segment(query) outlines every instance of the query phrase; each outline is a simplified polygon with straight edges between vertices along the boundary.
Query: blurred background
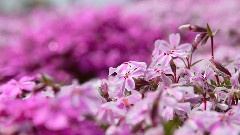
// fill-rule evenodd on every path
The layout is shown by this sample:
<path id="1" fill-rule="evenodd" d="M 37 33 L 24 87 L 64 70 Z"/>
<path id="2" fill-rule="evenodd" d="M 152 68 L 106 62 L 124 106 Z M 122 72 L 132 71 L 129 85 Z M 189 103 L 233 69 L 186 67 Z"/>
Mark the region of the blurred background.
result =
<path id="1" fill-rule="evenodd" d="M 96 77 L 105 78 L 108 76 L 108 71 L 109 67 L 115 67 L 123 62 L 131 60 L 144 61 L 149 64 L 151 60 L 151 54 L 154 47 L 155 40 L 160 39 L 168 40 L 168 35 L 172 33 L 181 33 L 181 43 L 187 42 L 192 43 L 195 33 L 182 32 L 178 30 L 179 26 L 185 24 L 195 24 L 205 27 L 208 22 L 213 30 L 221 29 L 215 40 L 215 51 L 217 60 L 227 63 L 237 58 L 240 41 L 240 17 L 236 14 L 240 12 L 240 0 L 234 0 L 229 1 L 223 0 L 201 0 L 199 1 L 185 0 L 178 1 L 174 0 L 79 0 L 23 0 L 19 1 L 13 0 L 0 0 L 0 82 L 2 83 L 12 79 L 18 79 L 24 76 L 30 76 L 42 73 L 49 75 L 57 81 L 61 82 L 66 80 L 70 82 L 75 78 L 81 83 Z M 210 54 L 210 46 L 208 42 L 205 46 L 199 47 L 194 60 L 205 59 L 207 64 Z M 205 66 L 204 60 L 199 65 Z"/>
<path id="2" fill-rule="evenodd" d="M 0 3 L 0 12 L 3 13 L 7 13 L 22 12 L 26 12 L 34 8 L 39 7 L 49 7 L 54 8 L 58 7 L 63 8 L 69 5 L 85 5 L 99 7 L 103 7 L 112 4 L 127 4 L 125 3 L 132 1 L 130 0 L 22 0 L 18 1 L 14 0 L 1 0 Z"/>

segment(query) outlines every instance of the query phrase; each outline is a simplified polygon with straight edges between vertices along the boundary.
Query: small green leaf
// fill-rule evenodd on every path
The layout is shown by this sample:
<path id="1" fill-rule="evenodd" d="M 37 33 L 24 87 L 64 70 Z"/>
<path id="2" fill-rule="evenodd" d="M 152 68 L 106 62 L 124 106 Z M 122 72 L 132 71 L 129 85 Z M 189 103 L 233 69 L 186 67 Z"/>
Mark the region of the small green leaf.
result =
<path id="1" fill-rule="evenodd" d="M 67 85 L 66 84 L 68 80 L 68 78 L 66 78 L 66 79 L 58 84 L 61 86 Z"/>
<path id="2" fill-rule="evenodd" d="M 214 80 L 210 79 L 210 81 L 211 85 L 216 86 L 217 86 L 217 84 Z"/>
<path id="3" fill-rule="evenodd" d="M 197 86 L 195 85 L 193 85 L 195 90 L 197 91 L 195 92 L 202 94 L 203 96 L 204 92 L 204 91 Z"/>
<path id="4" fill-rule="evenodd" d="M 172 120 L 168 121 L 165 123 L 164 124 L 164 135 L 173 135 L 174 131 L 178 128 L 183 124 L 181 120 L 177 117 L 176 117 Z"/>
<path id="5" fill-rule="evenodd" d="M 229 80 L 225 78 L 224 77 L 224 81 L 225 87 L 230 88 L 231 88 L 231 84 L 230 80 Z"/>
<path id="6" fill-rule="evenodd" d="M 100 127 L 102 129 L 105 131 L 108 129 L 109 125 L 107 124 L 101 124 Z"/>
<path id="7" fill-rule="evenodd" d="M 43 81 L 47 86 L 51 86 L 53 83 L 51 79 L 44 74 L 42 72 L 41 76 Z"/>
<path id="8" fill-rule="evenodd" d="M 213 35 L 211 28 L 210 29 L 208 22 L 207 24 L 207 31 L 208 35 L 212 37 Z"/>

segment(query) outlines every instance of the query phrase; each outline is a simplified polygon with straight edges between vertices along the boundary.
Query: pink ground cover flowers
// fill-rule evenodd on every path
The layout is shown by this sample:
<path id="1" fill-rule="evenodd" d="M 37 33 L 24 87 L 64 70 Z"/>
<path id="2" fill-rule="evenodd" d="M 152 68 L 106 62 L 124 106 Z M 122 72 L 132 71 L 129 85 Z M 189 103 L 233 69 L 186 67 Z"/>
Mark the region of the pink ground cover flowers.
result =
<path id="1" fill-rule="evenodd" d="M 239 49 L 238 43 L 240 40 L 239 36 L 240 26 L 239 28 L 240 20 L 238 17 L 232 17 L 233 14 L 240 12 L 239 0 L 233 0 L 229 1 L 223 0 L 214 0 L 210 1 L 206 0 L 197 1 L 187 0 L 178 1 L 174 0 L 139 0 L 123 6 L 110 6 L 103 9 L 97 9 L 82 7 L 70 7 L 62 11 L 57 9 L 49 10 L 43 9 L 34 11 L 28 14 L 10 15 L 8 16 L 0 15 L 0 76 L 0 82 L 6 82 L 13 78 L 18 79 L 24 76 L 30 76 L 39 73 L 44 73 L 52 76 L 60 82 L 66 80 L 70 82 L 73 78 L 77 78 L 81 83 L 95 77 L 107 77 L 109 66 L 116 67 L 126 61 L 143 61 L 148 64 L 151 63 L 151 53 L 154 47 L 154 41 L 158 39 L 165 39 L 168 44 L 159 41 L 155 44 L 166 44 L 166 51 L 167 55 L 158 56 L 163 61 L 157 61 L 167 65 L 170 59 L 177 56 L 185 57 L 187 53 L 179 52 L 178 48 L 173 49 L 176 44 L 171 45 L 172 40 L 167 40 L 170 33 L 178 33 L 177 26 L 187 23 L 202 25 L 208 22 L 214 27 L 220 26 L 224 27 L 216 38 L 215 43 L 215 55 L 221 60 L 227 62 L 234 59 Z M 194 60 L 208 59 L 210 46 L 201 47 L 195 54 Z M 193 35 L 185 32 L 180 32 L 182 44 L 192 42 Z M 230 52 L 223 56 L 221 52 L 226 50 Z M 184 47 L 181 44 L 177 47 Z"/>
<path id="2" fill-rule="evenodd" d="M 211 46 L 209 61 L 205 66 L 196 66 L 202 62 L 192 60 L 198 50 L 201 46 L 199 41 L 197 49 L 193 38 L 191 43 L 183 44 L 180 39 L 180 34 L 169 34 L 169 41 L 161 40 L 157 40 L 152 55 L 150 65 L 144 62 L 132 61 L 125 62 L 116 67 L 109 67 L 109 75 L 107 79 L 95 79 L 79 85 L 75 80 L 70 84 L 58 83 L 44 74 L 40 74 L 30 77 L 24 77 L 19 80 L 11 80 L 4 84 L 0 85 L 0 134 L 9 135 L 15 134 L 44 135 L 66 134 L 73 135 L 79 134 L 100 135 L 104 134 L 111 135 L 152 135 L 156 134 L 161 135 L 179 135 L 183 134 L 192 135 L 203 135 L 207 134 L 216 135 L 235 135 L 240 133 L 240 112 L 239 99 L 240 95 L 239 64 L 239 58 L 230 64 L 232 68 L 228 68 L 222 64 L 214 53 L 214 45 L 215 37 L 219 35 L 208 26 L 201 27 L 209 38 L 204 43 Z M 187 29 L 187 31 L 194 32 L 196 36 L 203 31 L 196 31 L 192 29 Z M 200 28 L 200 26 L 194 25 L 187 25 L 193 27 Z M 200 40 L 205 40 L 203 36 Z"/>

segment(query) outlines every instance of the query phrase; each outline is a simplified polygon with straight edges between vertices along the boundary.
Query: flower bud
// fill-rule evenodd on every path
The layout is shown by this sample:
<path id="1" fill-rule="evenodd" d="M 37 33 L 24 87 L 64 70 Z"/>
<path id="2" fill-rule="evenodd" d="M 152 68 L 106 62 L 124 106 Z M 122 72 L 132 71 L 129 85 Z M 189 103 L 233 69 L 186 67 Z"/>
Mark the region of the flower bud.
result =
<path id="1" fill-rule="evenodd" d="M 230 80 L 231 75 L 232 74 L 228 71 L 229 70 L 224 67 L 218 62 L 213 59 L 208 60 L 214 65 L 210 65 L 211 68 L 219 75 L 224 77 L 225 78 L 229 78 Z"/>
<path id="2" fill-rule="evenodd" d="M 195 47 L 196 49 L 199 44 L 202 45 L 206 44 L 207 41 L 209 37 L 207 34 L 208 33 L 200 33 L 202 34 L 197 34 L 193 42 L 194 47 Z"/>
<path id="3" fill-rule="evenodd" d="M 203 33 L 207 32 L 207 29 L 205 27 L 197 26 L 198 25 L 184 24 L 186 25 L 181 25 L 179 28 L 179 30 L 187 30 L 195 32 L 205 32 Z"/>

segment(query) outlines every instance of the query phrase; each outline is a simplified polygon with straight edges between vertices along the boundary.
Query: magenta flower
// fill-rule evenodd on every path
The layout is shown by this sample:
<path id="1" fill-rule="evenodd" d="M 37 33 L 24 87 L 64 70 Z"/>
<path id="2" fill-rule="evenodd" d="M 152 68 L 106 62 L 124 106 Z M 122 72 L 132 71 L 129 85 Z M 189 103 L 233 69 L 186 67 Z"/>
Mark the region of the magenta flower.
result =
<path id="1" fill-rule="evenodd" d="M 33 119 L 33 123 L 36 125 L 43 125 L 50 130 L 61 130 L 67 128 L 69 125 L 69 121 L 68 117 L 61 108 L 57 108 L 59 107 L 53 103 L 51 103 L 52 101 L 50 100 L 46 102 L 43 105 L 42 103 L 43 107 L 39 107 L 39 108 L 35 110 Z"/>
<path id="2" fill-rule="evenodd" d="M 7 98 L 16 98 L 20 96 L 23 92 L 24 91 L 26 91 L 31 92 L 36 85 L 37 84 L 33 81 L 34 79 L 34 77 L 24 77 L 22 78 L 18 81 L 14 80 L 14 79 L 1 86 L 0 85 L 0 89 L 1 95 L 0 93 L 0 98 L 6 97 Z"/>

